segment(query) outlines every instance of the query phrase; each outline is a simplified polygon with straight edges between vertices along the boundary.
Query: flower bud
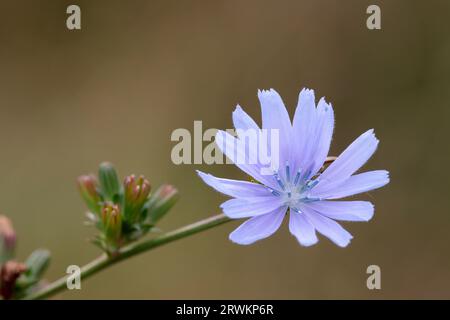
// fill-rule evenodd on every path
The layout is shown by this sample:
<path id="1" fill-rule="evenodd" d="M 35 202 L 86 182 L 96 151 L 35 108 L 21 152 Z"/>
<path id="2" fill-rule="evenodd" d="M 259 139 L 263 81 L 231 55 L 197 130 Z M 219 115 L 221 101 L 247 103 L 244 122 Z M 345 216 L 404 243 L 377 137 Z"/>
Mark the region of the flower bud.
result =
<path id="1" fill-rule="evenodd" d="M 27 275 L 32 278 L 37 280 L 41 278 L 43 274 L 49 266 L 51 255 L 49 251 L 45 249 L 38 249 L 33 252 L 27 259 L 25 263 L 27 267 Z"/>
<path id="2" fill-rule="evenodd" d="M 100 196 L 97 191 L 98 187 L 98 183 L 96 177 L 92 175 L 81 175 L 77 180 L 80 193 L 90 211 L 99 215 L 100 211 L 100 204 L 101 200 Z"/>
<path id="3" fill-rule="evenodd" d="M 111 163 L 105 162 L 100 164 L 99 171 L 99 178 L 101 190 L 103 195 L 105 199 L 113 202 L 117 202 L 118 200 L 120 189 L 120 185 L 116 171 Z"/>
<path id="4" fill-rule="evenodd" d="M 1 283 L 0 291 L 0 295 L 6 300 L 13 298 L 16 281 L 20 275 L 24 273 L 27 269 L 23 263 L 16 262 L 11 260 L 2 265 L 0 272 L 0 285 Z"/>
<path id="5" fill-rule="evenodd" d="M 119 206 L 111 203 L 107 203 L 102 207 L 101 217 L 104 233 L 107 240 L 112 244 L 117 245 L 121 237 L 122 225 L 122 219 Z"/>
<path id="6" fill-rule="evenodd" d="M 171 209 L 178 199 L 179 194 L 177 189 L 171 185 L 165 184 L 158 188 L 158 190 L 151 196 L 150 200 L 146 204 L 148 224 L 154 225 Z"/>
<path id="7" fill-rule="evenodd" d="M 16 243 L 16 234 L 14 229 L 10 220 L 5 216 L 0 215 L 0 264 L 5 261 L 9 260 L 13 256 Z"/>
<path id="8" fill-rule="evenodd" d="M 22 293 L 31 287 L 34 287 L 42 281 L 42 277 L 44 273 L 48 267 L 50 262 L 50 251 L 43 249 L 34 250 L 24 263 L 26 267 L 26 271 L 17 279 L 15 288 L 18 292 L 16 294 Z"/>
<path id="9" fill-rule="evenodd" d="M 124 181 L 124 197 L 125 209 L 124 211 L 126 219 L 132 222 L 136 222 L 140 218 L 142 209 L 151 191 L 151 187 L 149 181 L 141 175 L 137 179 L 135 175 L 131 175 L 126 177 Z"/>

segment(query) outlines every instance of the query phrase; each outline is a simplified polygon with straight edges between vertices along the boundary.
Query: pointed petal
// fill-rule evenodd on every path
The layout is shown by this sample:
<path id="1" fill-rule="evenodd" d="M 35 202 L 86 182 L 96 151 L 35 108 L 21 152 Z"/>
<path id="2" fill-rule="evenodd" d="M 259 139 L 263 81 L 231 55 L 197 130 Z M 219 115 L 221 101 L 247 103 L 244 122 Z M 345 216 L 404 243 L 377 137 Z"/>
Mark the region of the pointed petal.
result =
<path id="1" fill-rule="evenodd" d="M 320 180 L 336 181 L 345 179 L 349 177 L 363 165 L 367 162 L 368 159 L 372 156 L 376 149 L 379 141 L 375 136 L 372 129 L 364 133 L 359 137 L 339 155 L 339 157 L 324 171 L 320 177 Z"/>
<path id="2" fill-rule="evenodd" d="M 300 92 L 298 102 L 293 121 L 293 137 L 295 138 L 296 142 L 293 148 L 294 149 L 295 171 L 302 167 L 303 173 L 310 162 L 310 159 L 307 155 L 313 146 L 310 142 L 311 138 L 315 133 L 316 123 L 316 112 L 314 91 L 306 88 Z"/>
<path id="3" fill-rule="evenodd" d="M 343 227 L 333 220 L 326 217 L 314 211 L 304 208 L 303 207 L 303 212 L 310 223 L 314 226 L 317 231 L 323 235 L 328 238 L 337 245 L 341 247 L 345 247 L 349 244 L 351 239 L 353 238 L 351 234 L 346 231 Z"/>
<path id="4" fill-rule="evenodd" d="M 270 236 L 278 230 L 284 218 L 286 211 L 286 207 L 282 207 L 270 213 L 255 217 L 248 220 L 242 224 L 236 229 L 231 233 L 229 237 L 231 241 L 243 245 L 248 245 L 254 243 L 254 242 Z"/>
<path id="5" fill-rule="evenodd" d="M 285 139 L 290 137 L 288 135 L 292 126 L 289 115 L 285 106 L 280 96 L 273 88 L 269 90 L 258 90 L 258 96 L 260 101 L 262 112 L 262 127 L 266 129 L 278 129 L 282 130 L 285 135 L 286 133 Z"/>
<path id="6" fill-rule="evenodd" d="M 270 191 L 264 186 L 260 184 L 244 181 L 235 180 L 219 178 L 215 177 L 211 174 L 207 174 L 197 170 L 197 172 L 201 179 L 208 185 L 216 190 L 229 196 L 238 198 L 241 197 L 258 197 L 267 196 L 271 195 Z"/>
<path id="7" fill-rule="evenodd" d="M 262 166 L 258 164 L 258 155 L 253 147 L 247 148 L 246 143 L 235 138 L 225 131 L 219 130 L 216 134 L 215 141 L 220 150 L 240 169 L 258 181 L 272 188 L 276 188 L 277 186 L 275 179 L 271 176 L 262 174 Z"/>
<path id="8" fill-rule="evenodd" d="M 291 211 L 290 215 L 289 226 L 290 233 L 295 236 L 300 244 L 304 246 L 310 246 L 316 244 L 318 241 L 315 230 L 314 226 L 305 218 L 304 214 L 300 212 L 298 213 Z"/>
<path id="9" fill-rule="evenodd" d="M 252 118 L 238 105 L 233 113 L 233 122 L 239 141 L 243 142 L 248 149 L 248 153 L 253 155 L 257 155 L 256 163 L 261 167 L 260 163 L 259 154 L 259 141 L 261 141 L 261 130 Z M 265 140 L 261 143 L 267 143 Z"/>
<path id="10" fill-rule="evenodd" d="M 300 208 L 306 207 L 315 211 L 331 219 L 337 220 L 348 221 L 369 221 L 373 216 L 374 212 L 374 208 L 373 204 L 367 201 L 315 201 L 317 202 L 304 203 Z"/>
<path id="11" fill-rule="evenodd" d="M 333 109 L 331 105 L 325 102 L 323 97 L 319 102 L 316 110 L 317 114 L 317 123 L 316 134 L 314 138 L 311 142 L 315 145 L 314 152 L 311 156 L 311 164 L 309 170 L 311 170 L 311 176 L 315 175 L 318 171 L 323 165 L 327 156 L 329 151 L 334 128 L 334 114 Z"/>
<path id="12" fill-rule="evenodd" d="M 233 219 L 251 217 L 265 214 L 277 209 L 283 205 L 281 198 L 272 195 L 267 197 L 259 197 L 245 198 L 231 199 L 221 204 L 222 209 L 224 214 Z"/>
<path id="13" fill-rule="evenodd" d="M 279 138 L 278 150 L 279 148 L 278 161 L 280 167 L 284 167 L 286 161 L 290 159 L 290 145 L 292 137 L 292 126 L 290 118 L 285 106 L 279 94 L 274 89 L 258 91 L 258 96 L 260 101 L 262 113 L 262 128 L 269 130 L 278 130 Z M 272 157 L 278 156 L 271 152 L 275 150 L 271 145 L 270 149 Z M 271 132 L 269 131 L 267 136 L 271 137 Z"/>
<path id="14" fill-rule="evenodd" d="M 240 129 L 243 130 L 253 129 L 254 130 L 259 131 L 260 129 L 254 120 L 238 105 L 237 106 L 235 110 L 232 115 L 233 121 L 234 126 L 236 130 Z"/>
<path id="15" fill-rule="evenodd" d="M 389 172 L 385 170 L 375 170 L 354 175 L 343 181 L 339 181 L 332 183 L 320 182 L 316 187 L 311 190 L 312 197 L 324 199 L 337 199 L 347 197 L 379 188 L 389 183 Z"/>

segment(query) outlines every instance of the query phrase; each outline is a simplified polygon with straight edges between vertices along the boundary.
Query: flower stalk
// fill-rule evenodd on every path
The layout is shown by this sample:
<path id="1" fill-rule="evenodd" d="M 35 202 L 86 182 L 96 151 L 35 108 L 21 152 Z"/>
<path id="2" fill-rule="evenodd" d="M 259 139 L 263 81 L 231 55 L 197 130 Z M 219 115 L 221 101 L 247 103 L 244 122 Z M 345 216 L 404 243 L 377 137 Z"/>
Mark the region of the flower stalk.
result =
<path id="1" fill-rule="evenodd" d="M 130 244 L 130 245 L 120 248 L 116 254 L 112 256 L 108 255 L 105 253 L 81 268 L 81 279 L 84 280 L 93 275 L 119 262 L 169 243 L 179 239 L 185 238 L 200 232 L 213 228 L 231 220 L 223 214 L 219 214 L 183 227 L 154 238 L 140 242 Z M 35 300 L 48 298 L 64 290 L 66 286 L 68 276 L 64 276 L 36 292 L 24 297 L 27 300 Z"/>

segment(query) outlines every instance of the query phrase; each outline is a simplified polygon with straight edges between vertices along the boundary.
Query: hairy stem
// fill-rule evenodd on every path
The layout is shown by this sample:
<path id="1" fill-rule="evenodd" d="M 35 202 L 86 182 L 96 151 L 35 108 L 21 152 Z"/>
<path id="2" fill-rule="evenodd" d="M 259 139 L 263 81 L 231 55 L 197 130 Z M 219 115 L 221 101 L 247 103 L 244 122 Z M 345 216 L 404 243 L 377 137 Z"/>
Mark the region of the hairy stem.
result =
<path id="1" fill-rule="evenodd" d="M 189 236 L 222 224 L 231 220 L 223 214 L 220 214 L 215 216 L 199 221 L 164 234 L 155 238 L 140 242 L 131 244 L 119 250 L 118 254 L 111 257 L 105 254 L 103 254 L 81 268 L 81 279 L 85 279 L 121 261 L 144 252 L 148 251 L 181 238 L 184 238 Z M 67 281 L 68 275 L 67 275 L 46 286 L 42 289 L 24 298 L 29 300 L 44 299 L 49 297 L 65 289 Z"/>

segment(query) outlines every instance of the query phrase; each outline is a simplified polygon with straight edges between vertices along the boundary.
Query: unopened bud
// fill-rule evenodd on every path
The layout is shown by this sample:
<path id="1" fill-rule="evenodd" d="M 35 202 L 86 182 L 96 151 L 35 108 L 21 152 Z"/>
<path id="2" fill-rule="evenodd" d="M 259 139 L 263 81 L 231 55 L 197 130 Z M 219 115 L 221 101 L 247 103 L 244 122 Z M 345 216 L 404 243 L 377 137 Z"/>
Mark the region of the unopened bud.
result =
<path id="1" fill-rule="evenodd" d="M 38 249 L 33 252 L 27 259 L 25 263 L 27 267 L 27 274 L 31 277 L 35 279 L 40 279 L 48 267 L 50 262 L 51 255 L 49 251 L 45 249 Z"/>
<path id="2" fill-rule="evenodd" d="M 165 184 L 158 188 L 158 189 L 150 198 L 146 205 L 147 211 L 147 217 L 149 224 L 154 225 L 158 221 L 171 209 L 178 199 L 179 194 L 177 189 L 171 185 Z"/>
<path id="3" fill-rule="evenodd" d="M 83 175 L 77 179 L 79 190 L 81 195 L 89 209 L 94 213 L 98 214 L 100 211 L 100 205 L 101 199 L 98 193 L 98 183 L 96 177 L 92 175 Z"/>
<path id="4" fill-rule="evenodd" d="M 149 181 L 141 175 L 137 179 L 135 175 L 130 175 L 125 178 L 124 183 L 125 216 L 128 220 L 132 222 L 136 222 L 139 218 L 141 214 L 142 209 L 151 191 L 151 187 Z"/>
<path id="5" fill-rule="evenodd" d="M 0 216 L 0 264 L 5 261 L 8 260 L 13 256 L 16 242 L 16 234 L 11 222 L 6 216 Z"/>
<path id="6" fill-rule="evenodd" d="M 105 162 L 100 164 L 99 171 L 99 178 L 101 190 L 103 195 L 107 200 L 115 202 L 118 200 L 120 189 L 120 185 L 116 171 L 111 163 Z"/>
<path id="7" fill-rule="evenodd" d="M 122 219 L 119 206 L 111 203 L 106 203 L 102 209 L 101 216 L 103 228 L 106 238 L 106 239 L 114 244 L 117 244 L 121 237 Z"/>
<path id="8" fill-rule="evenodd" d="M 42 281 L 42 277 L 49 265 L 51 256 L 49 251 L 45 249 L 37 249 L 31 253 L 31 254 L 24 263 L 26 267 L 27 271 L 19 277 L 16 282 L 16 289 L 22 290 L 26 290 L 26 289 L 36 285 Z"/>
<path id="9" fill-rule="evenodd" d="M 0 295 L 6 300 L 11 299 L 14 294 L 14 290 L 17 278 L 27 270 L 25 264 L 14 261 L 11 260 L 2 265 L 0 273 L 0 281 L 1 285 L 0 290 Z"/>

